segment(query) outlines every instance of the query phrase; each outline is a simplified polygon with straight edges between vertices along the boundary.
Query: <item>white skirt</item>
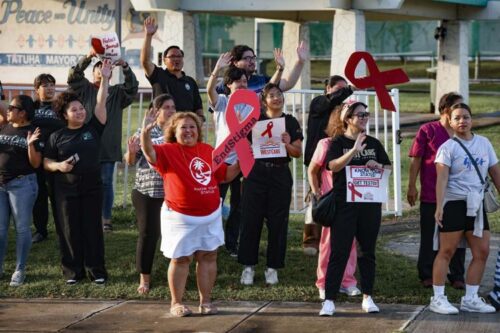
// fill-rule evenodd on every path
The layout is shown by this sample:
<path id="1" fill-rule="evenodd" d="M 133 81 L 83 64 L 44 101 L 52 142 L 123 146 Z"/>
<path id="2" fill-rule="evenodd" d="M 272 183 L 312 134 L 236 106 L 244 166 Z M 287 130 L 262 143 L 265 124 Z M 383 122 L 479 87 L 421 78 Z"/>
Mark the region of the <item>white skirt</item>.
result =
<path id="1" fill-rule="evenodd" d="M 220 246 L 224 244 L 224 233 L 222 223 L 221 209 L 220 205 L 212 214 L 205 216 L 194 216 L 182 214 L 171 209 L 163 203 L 161 211 L 161 250 L 166 258 L 177 258 L 194 254 L 197 250 L 208 251 L 214 251 Z"/>

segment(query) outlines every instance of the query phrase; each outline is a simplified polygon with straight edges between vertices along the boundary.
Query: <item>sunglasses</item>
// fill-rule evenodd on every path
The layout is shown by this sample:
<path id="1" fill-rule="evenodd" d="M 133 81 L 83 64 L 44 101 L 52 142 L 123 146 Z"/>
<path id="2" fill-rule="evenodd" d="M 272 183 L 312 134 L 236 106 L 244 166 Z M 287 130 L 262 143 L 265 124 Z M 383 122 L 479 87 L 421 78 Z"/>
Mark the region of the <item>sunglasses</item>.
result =
<path id="1" fill-rule="evenodd" d="M 368 118 L 370 114 L 369 112 L 360 112 L 352 115 L 355 116 L 360 119 Z"/>

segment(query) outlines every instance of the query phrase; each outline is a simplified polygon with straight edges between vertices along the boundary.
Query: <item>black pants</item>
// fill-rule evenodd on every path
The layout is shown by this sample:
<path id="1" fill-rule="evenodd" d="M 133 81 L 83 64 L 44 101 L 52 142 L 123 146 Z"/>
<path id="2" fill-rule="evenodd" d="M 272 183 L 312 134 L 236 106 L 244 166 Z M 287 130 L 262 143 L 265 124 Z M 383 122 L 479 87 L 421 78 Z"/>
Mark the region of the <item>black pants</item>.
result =
<path id="1" fill-rule="evenodd" d="M 417 265 L 418 273 L 420 280 L 432 279 L 432 271 L 434 259 L 437 253 L 438 252 L 433 250 L 433 239 L 435 227 L 435 220 L 434 216 L 437 204 L 421 202 L 420 207 L 420 233 L 421 239 Z M 457 248 L 449 264 L 449 269 L 448 280 L 453 283 L 455 281 L 464 281 L 464 269 L 466 248 Z"/>
<path id="2" fill-rule="evenodd" d="M 241 209 L 240 205 L 241 197 L 241 182 L 240 177 L 243 175 L 239 174 L 233 181 L 229 183 L 223 183 L 219 185 L 221 197 L 224 200 L 228 190 L 230 188 L 231 192 L 230 201 L 230 211 L 229 216 L 226 222 L 225 229 L 225 246 L 228 251 L 232 252 L 236 252 L 238 248 L 238 241 L 240 230 Z"/>
<path id="3" fill-rule="evenodd" d="M 47 237 L 48 233 L 47 229 L 49 216 L 48 203 L 50 197 L 51 206 L 55 224 L 56 228 L 56 231 L 58 231 L 58 223 L 56 223 L 57 215 L 55 212 L 55 200 L 53 187 L 54 187 L 54 173 L 46 173 L 42 168 L 38 168 L 36 172 L 38 187 L 39 188 L 38 195 L 33 208 L 33 223 L 35 227 L 35 232 L 40 234 L 45 237 Z"/>
<path id="4" fill-rule="evenodd" d="M 381 221 L 381 203 L 348 203 L 342 200 L 336 200 L 336 211 L 331 228 L 331 252 L 327 269 L 325 287 L 326 299 L 335 300 L 341 284 L 343 276 L 348 260 L 354 237 L 356 238 L 358 245 L 358 255 L 357 262 L 361 278 L 361 289 L 364 294 L 370 295 L 372 294 L 375 277 L 375 253 L 376 243 Z"/>
<path id="5" fill-rule="evenodd" d="M 78 280 L 84 278 L 87 272 L 92 280 L 100 278 L 107 278 L 104 260 L 104 246 L 103 233 L 101 221 L 102 193 L 100 171 L 81 175 L 55 173 L 55 187 L 56 207 L 59 225 L 59 238 L 63 272 L 65 278 Z"/>
<path id="6" fill-rule="evenodd" d="M 241 204 L 241 222 L 240 245 L 238 251 L 238 262 L 244 265 L 256 265 L 258 261 L 258 252 L 262 229 L 265 217 L 268 231 L 267 258 L 267 267 L 276 269 L 284 267 L 286 249 L 291 191 L 293 180 L 287 164 L 277 166 L 256 162 L 250 174 L 243 182 L 243 190 Z"/>
<path id="7" fill-rule="evenodd" d="M 137 190 L 133 189 L 131 195 L 132 202 L 135 209 L 137 224 L 139 233 L 137 242 L 136 253 L 136 268 L 139 273 L 144 274 L 151 274 L 152 267 L 156 249 L 156 246 L 161 233 L 161 222 L 160 217 L 161 207 L 164 200 L 163 198 L 153 198 L 143 194 Z"/>

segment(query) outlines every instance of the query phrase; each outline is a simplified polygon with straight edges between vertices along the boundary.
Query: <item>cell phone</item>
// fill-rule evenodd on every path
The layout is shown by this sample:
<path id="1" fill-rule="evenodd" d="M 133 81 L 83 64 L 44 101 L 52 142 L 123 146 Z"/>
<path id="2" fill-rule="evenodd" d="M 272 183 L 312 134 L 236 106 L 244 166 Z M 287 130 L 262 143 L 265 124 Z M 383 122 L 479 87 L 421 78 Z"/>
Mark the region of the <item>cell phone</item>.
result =
<path id="1" fill-rule="evenodd" d="M 73 165 L 74 165 L 79 161 L 79 157 L 77 153 L 75 153 L 75 154 L 71 156 L 71 159 L 69 163 Z"/>

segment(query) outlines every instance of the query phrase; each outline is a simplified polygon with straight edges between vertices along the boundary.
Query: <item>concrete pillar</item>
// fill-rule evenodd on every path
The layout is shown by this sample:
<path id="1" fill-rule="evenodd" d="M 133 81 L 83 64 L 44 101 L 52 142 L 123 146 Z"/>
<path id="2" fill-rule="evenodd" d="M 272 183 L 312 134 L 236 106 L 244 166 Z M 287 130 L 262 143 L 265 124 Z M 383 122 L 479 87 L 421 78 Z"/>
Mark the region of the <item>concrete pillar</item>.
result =
<path id="1" fill-rule="evenodd" d="M 438 56 L 436 84 L 436 108 L 435 112 L 438 114 L 437 106 L 439 105 L 439 99 L 443 94 L 454 91 L 459 93 L 464 97 L 464 101 L 468 103 L 469 95 L 468 51 L 469 37 L 469 21 L 444 21 L 440 24 L 447 29 L 446 37 L 438 39 Z"/>
<path id="2" fill-rule="evenodd" d="M 200 58 L 197 62 L 196 55 L 196 49 L 195 24 L 193 16 L 191 14 L 183 12 L 166 10 L 165 13 L 163 31 L 164 34 L 162 39 L 165 41 L 165 47 L 160 51 L 162 51 L 171 45 L 178 45 L 184 52 L 184 71 L 187 75 L 192 77 L 200 83 L 203 83 L 203 74 L 198 72 L 196 68 L 196 63 L 202 63 Z"/>
<path id="3" fill-rule="evenodd" d="M 287 77 L 289 72 L 293 67 L 297 60 L 297 54 L 296 50 L 301 40 L 306 44 L 307 49 L 310 49 L 309 40 L 309 27 L 307 23 L 300 23 L 289 21 L 285 21 L 283 32 L 283 39 L 282 48 L 285 59 L 286 66 L 282 77 Z M 310 89 L 311 84 L 310 67 L 310 59 L 304 65 L 299 79 L 293 89 Z"/>
<path id="4" fill-rule="evenodd" d="M 352 53 L 356 51 L 365 51 L 366 46 L 365 27 L 365 21 L 364 12 L 357 10 L 336 10 L 335 13 L 333 23 L 332 46 L 330 71 L 330 75 L 338 75 L 345 76 L 344 72 L 347 61 Z M 361 62 L 356 69 L 356 76 L 358 77 L 366 75 L 366 67 L 364 62 Z"/>

